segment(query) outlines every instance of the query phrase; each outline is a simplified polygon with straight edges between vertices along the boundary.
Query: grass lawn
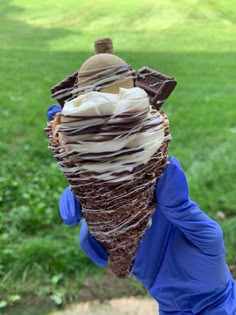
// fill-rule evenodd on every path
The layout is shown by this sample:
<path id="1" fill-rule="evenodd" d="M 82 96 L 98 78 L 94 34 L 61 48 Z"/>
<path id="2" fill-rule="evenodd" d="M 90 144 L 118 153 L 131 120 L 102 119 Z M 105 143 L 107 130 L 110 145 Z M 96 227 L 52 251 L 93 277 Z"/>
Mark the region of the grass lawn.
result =
<path id="1" fill-rule="evenodd" d="M 1 0 L 0 9 L 1 110 L 1 131 L 0 150 L 1 154 L 0 195 L 0 308 L 4 314 L 45 315 L 51 303 L 60 304 L 80 299 L 79 289 L 90 279 L 98 286 L 103 273 L 91 263 L 77 246 L 78 228 L 68 228 L 62 225 L 57 209 L 58 199 L 66 184 L 49 151 L 43 129 L 46 124 L 46 109 L 52 102 L 50 95 L 50 87 L 79 68 L 82 63 L 93 54 L 93 43 L 96 38 L 109 37 L 113 39 L 115 53 L 132 65 L 136 70 L 145 65 L 177 78 L 178 86 L 163 108 L 169 116 L 173 139 L 169 152 L 180 160 L 187 174 L 192 199 L 198 202 L 201 208 L 220 223 L 224 229 L 228 263 L 236 276 L 236 161 L 235 157 L 236 139 L 236 12 L 236 0 L 205 0 L 165 0 L 136 1 L 132 0 L 65 0 L 55 1 Z M 130 292 L 143 292 L 136 282 L 126 284 Z M 20 303 L 29 305 L 28 309 L 19 311 Z M 222 211 L 226 219 L 220 220 L 218 211 Z M 98 296 L 105 298 L 103 291 L 98 289 Z M 29 304 L 44 305 L 44 308 L 33 307 Z"/>

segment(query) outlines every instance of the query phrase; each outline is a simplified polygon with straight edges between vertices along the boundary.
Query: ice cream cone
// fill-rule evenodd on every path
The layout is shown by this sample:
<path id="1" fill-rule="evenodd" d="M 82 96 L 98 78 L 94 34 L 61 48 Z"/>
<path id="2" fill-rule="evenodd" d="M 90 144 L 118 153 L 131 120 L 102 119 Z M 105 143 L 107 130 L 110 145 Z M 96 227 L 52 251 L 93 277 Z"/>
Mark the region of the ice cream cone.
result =
<path id="1" fill-rule="evenodd" d="M 105 248 L 109 256 L 109 264 L 114 273 L 119 277 L 127 277 L 130 273 L 138 246 L 148 226 L 152 215 L 156 207 L 154 199 L 154 190 L 157 178 L 162 174 L 164 168 L 168 161 L 168 143 L 170 139 L 167 117 L 151 107 L 145 92 L 138 88 L 134 88 L 130 90 L 122 90 L 125 95 L 117 97 L 124 108 L 117 113 L 115 104 L 112 113 L 112 103 L 105 109 L 106 101 L 105 96 L 111 100 L 116 97 L 105 93 L 92 92 L 88 95 L 75 100 L 65 106 L 61 114 L 61 122 L 59 126 L 53 121 L 49 123 L 46 130 L 52 152 L 72 189 L 82 207 L 83 215 L 87 222 L 90 232 Z M 136 100 L 138 106 L 131 107 L 137 93 L 141 94 Z M 148 142 L 143 144 L 142 137 Z M 103 106 L 98 106 L 101 99 Z"/>
<path id="2" fill-rule="evenodd" d="M 54 121 L 48 123 L 46 131 L 52 152 L 72 189 L 82 207 L 83 215 L 87 222 L 89 231 L 105 248 L 109 257 L 109 266 L 117 276 L 123 278 L 130 275 L 138 246 L 150 223 L 151 217 L 156 207 L 156 202 L 154 198 L 154 191 L 157 178 L 161 175 L 168 161 L 168 143 L 171 139 L 169 131 L 169 123 L 165 114 L 158 111 L 150 105 L 147 93 L 140 87 L 134 87 L 134 75 L 131 68 L 121 59 L 116 56 L 102 53 L 88 59 L 82 66 L 77 74 L 77 80 L 74 84 L 73 91 L 69 90 L 70 95 L 60 94 L 60 89 L 64 84 L 57 86 L 56 92 L 63 96 L 67 101 L 60 116 L 56 117 Z M 141 76 L 141 82 L 146 82 L 146 72 L 145 77 Z M 71 84 L 71 79 L 63 82 Z"/>

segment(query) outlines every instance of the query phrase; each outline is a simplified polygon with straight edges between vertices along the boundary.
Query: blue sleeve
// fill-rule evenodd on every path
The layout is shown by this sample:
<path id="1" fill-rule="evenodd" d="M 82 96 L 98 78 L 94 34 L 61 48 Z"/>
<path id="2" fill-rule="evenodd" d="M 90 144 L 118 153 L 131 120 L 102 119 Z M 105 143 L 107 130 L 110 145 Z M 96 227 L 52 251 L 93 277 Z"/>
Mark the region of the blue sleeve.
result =
<path id="1" fill-rule="evenodd" d="M 189 194 L 187 180 L 180 164 L 175 158 L 170 158 L 169 163 L 159 180 L 156 187 L 156 196 L 158 208 L 170 222 L 182 231 L 186 238 L 188 238 L 201 252 L 211 255 L 217 255 L 225 253 L 224 247 L 222 230 L 218 223 L 217 223 L 209 217 L 202 211 L 200 209 L 198 205 L 190 199 Z"/>
<path id="2" fill-rule="evenodd" d="M 73 226 L 79 223 L 82 217 L 82 214 L 81 207 L 75 196 L 72 192 L 70 187 L 67 187 L 62 194 L 60 200 L 59 204 L 59 208 L 60 214 L 62 219 L 66 225 Z"/>

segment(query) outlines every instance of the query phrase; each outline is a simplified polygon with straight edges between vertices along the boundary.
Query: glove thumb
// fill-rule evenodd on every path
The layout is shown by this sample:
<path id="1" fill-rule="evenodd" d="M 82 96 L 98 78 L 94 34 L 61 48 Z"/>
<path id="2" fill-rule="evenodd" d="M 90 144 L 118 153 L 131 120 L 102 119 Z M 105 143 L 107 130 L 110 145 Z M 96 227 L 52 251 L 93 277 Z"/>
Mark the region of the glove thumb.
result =
<path id="1" fill-rule="evenodd" d="M 189 200 L 189 194 L 187 181 L 183 170 L 180 164 L 177 159 L 171 157 L 167 166 L 162 175 L 159 179 L 156 186 L 156 191 L 155 191 L 158 207 L 165 208 L 169 208 L 179 206 Z"/>

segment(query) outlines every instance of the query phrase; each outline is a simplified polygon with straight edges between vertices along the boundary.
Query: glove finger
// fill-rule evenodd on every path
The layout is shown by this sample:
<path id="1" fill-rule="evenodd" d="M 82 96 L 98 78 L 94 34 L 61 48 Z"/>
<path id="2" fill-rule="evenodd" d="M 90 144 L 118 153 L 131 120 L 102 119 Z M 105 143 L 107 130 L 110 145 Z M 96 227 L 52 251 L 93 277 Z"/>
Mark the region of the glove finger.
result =
<path id="1" fill-rule="evenodd" d="M 55 116 L 56 113 L 61 112 L 62 109 L 60 105 L 56 104 L 55 104 L 51 106 L 50 106 L 47 111 L 47 117 L 49 121 L 53 120 Z"/>

